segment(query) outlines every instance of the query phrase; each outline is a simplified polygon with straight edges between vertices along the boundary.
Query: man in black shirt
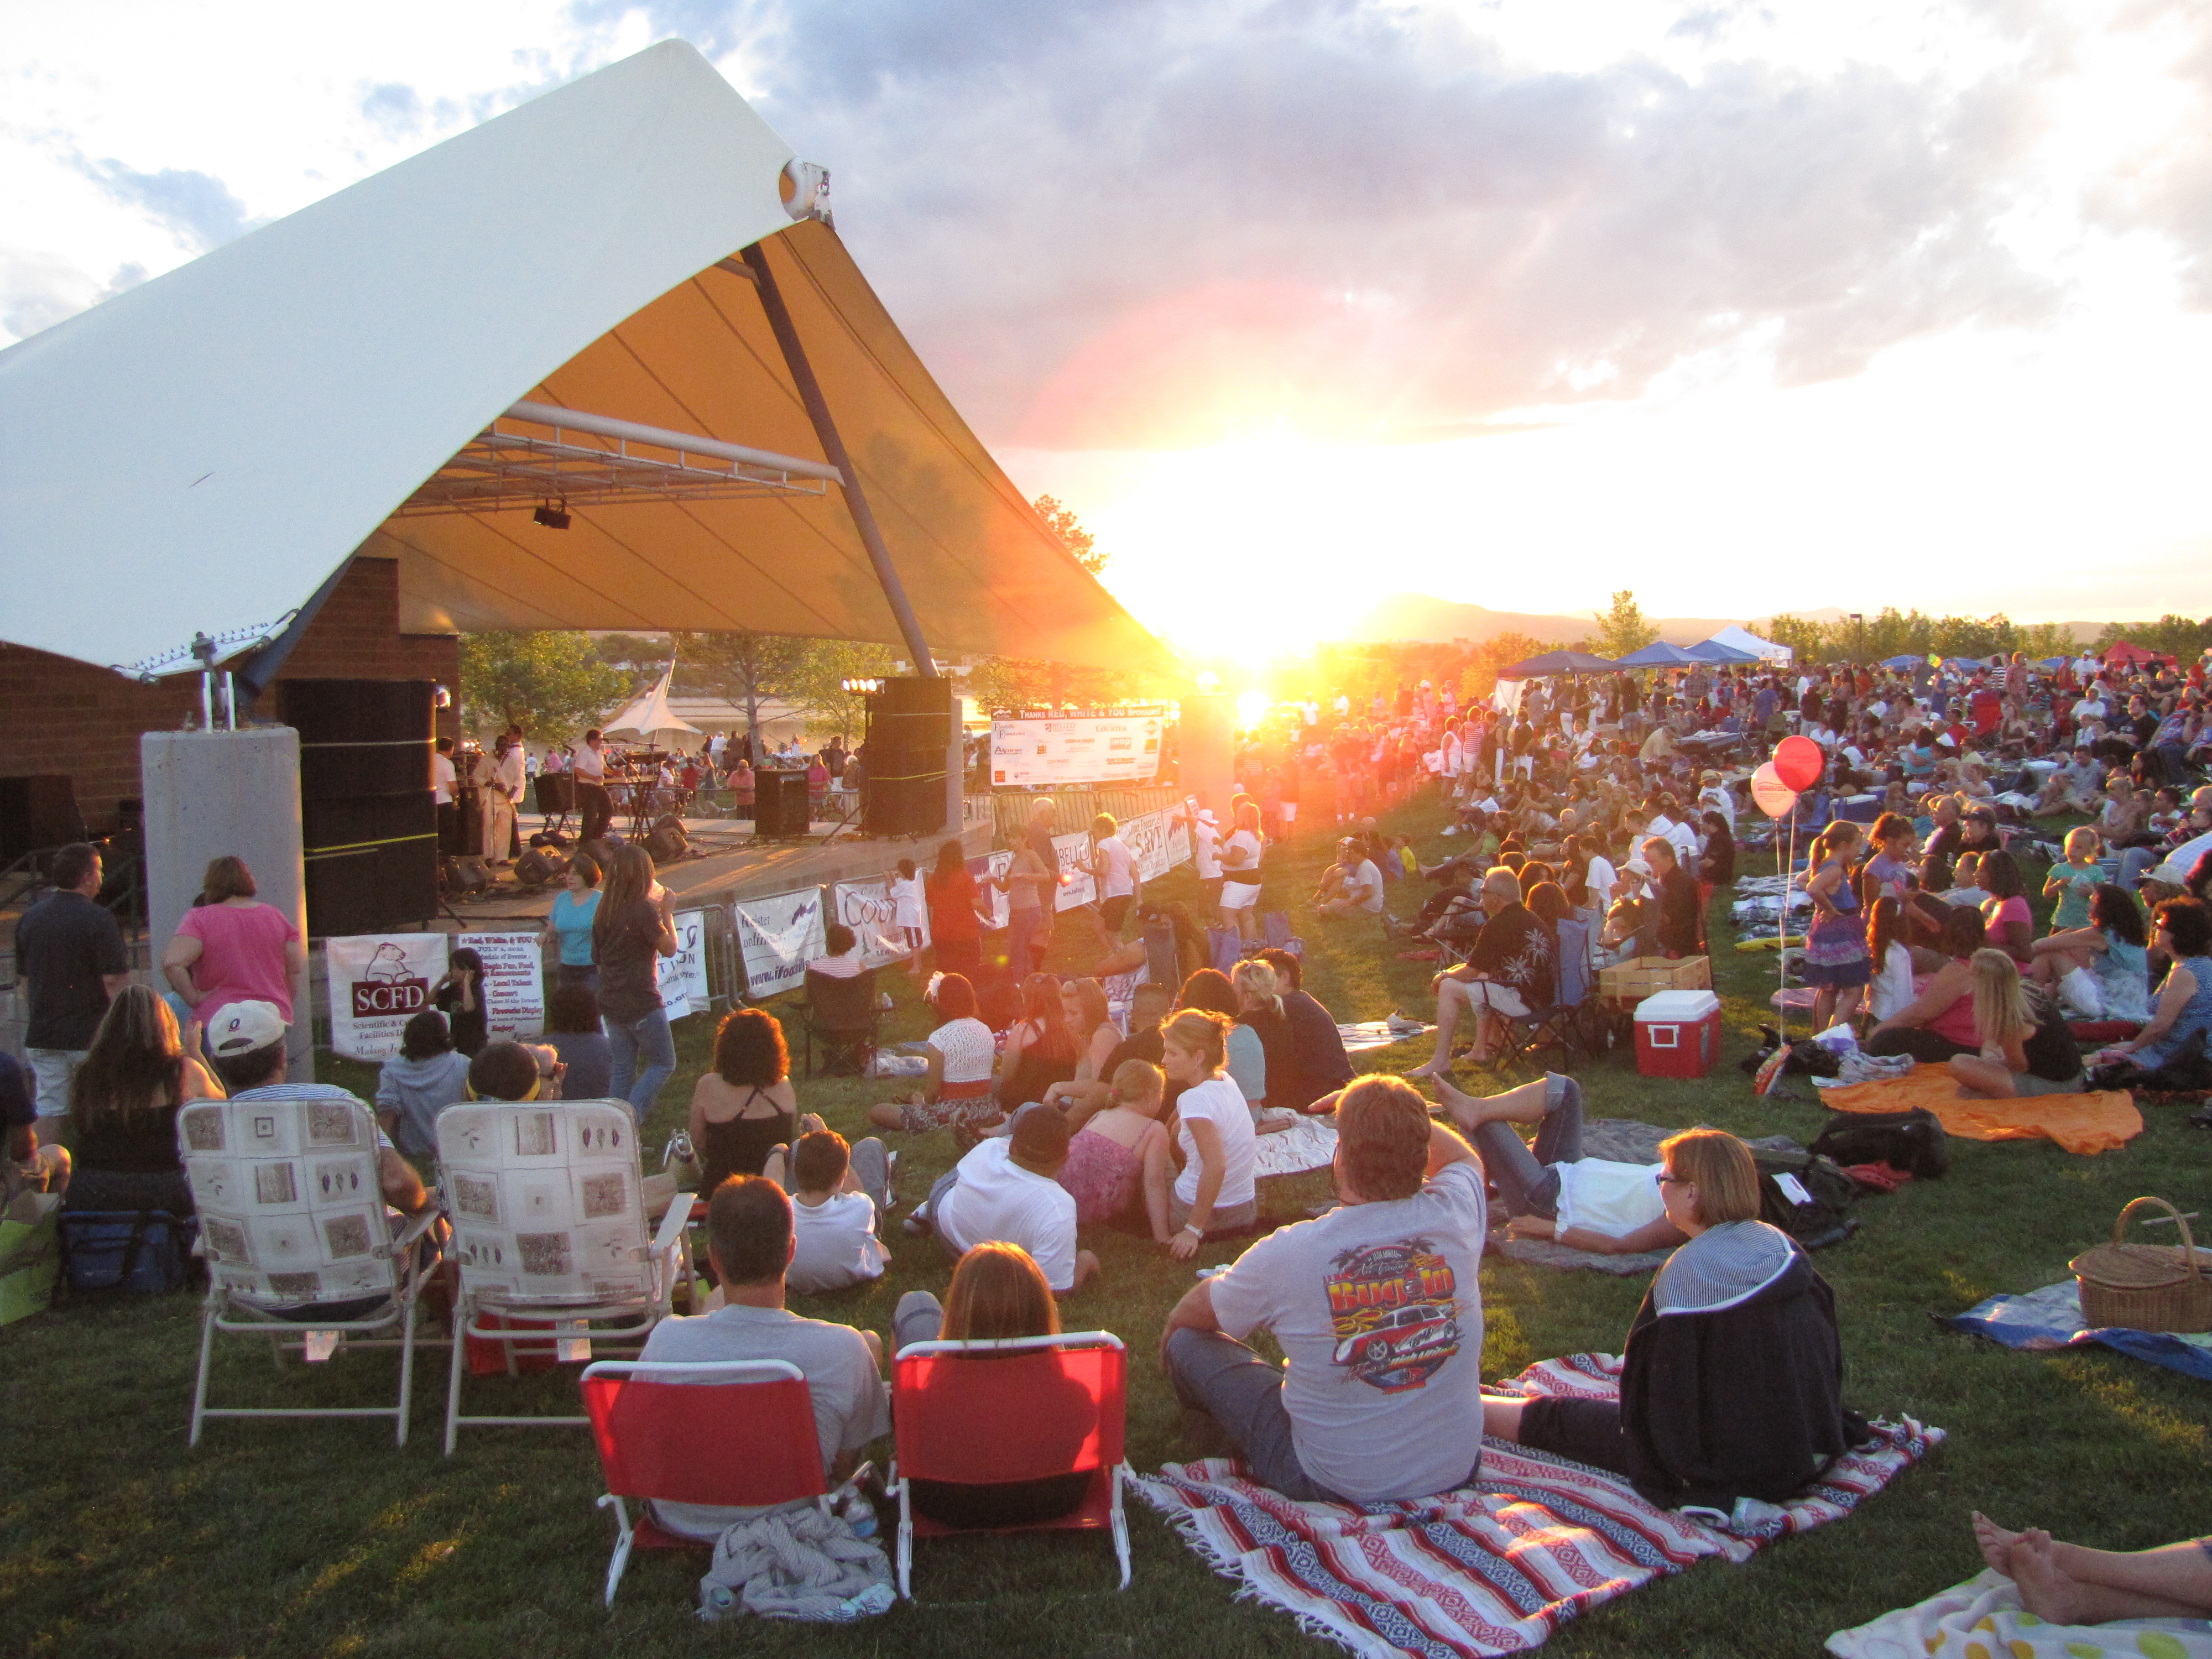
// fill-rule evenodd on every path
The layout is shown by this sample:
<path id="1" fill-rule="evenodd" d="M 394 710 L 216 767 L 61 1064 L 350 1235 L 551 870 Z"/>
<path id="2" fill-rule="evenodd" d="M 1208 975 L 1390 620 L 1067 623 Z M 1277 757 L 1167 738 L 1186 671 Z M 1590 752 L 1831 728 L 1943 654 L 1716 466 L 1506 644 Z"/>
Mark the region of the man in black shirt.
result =
<path id="1" fill-rule="evenodd" d="M 1408 1078 L 1446 1075 L 1452 1067 L 1451 1039 L 1462 1013 L 1472 1012 L 1479 1018 L 1477 1063 L 1485 1063 L 1498 1039 L 1497 1026 L 1500 1020 L 1525 1018 L 1551 1006 L 1556 992 L 1556 952 L 1550 928 L 1522 903 L 1519 883 L 1511 869 L 1501 866 L 1485 875 L 1479 893 L 1486 919 L 1467 963 L 1437 975 L 1432 982 L 1437 998 L 1436 1053 L 1430 1061 L 1403 1074 Z"/>
<path id="2" fill-rule="evenodd" d="M 1279 1092 L 1275 1079 L 1268 1079 L 1268 1103 L 1304 1111 L 1313 1102 L 1344 1088 L 1354 1075 L 1334 1017 L 1302 988 L 1303 965 L 1299 957 L 1288 951 L 1271 948 L 1258 953 L 1258 958 L 1273 967 L 1284 987 L 1281 1000 L 1291 1036 L 1291 1050 L 1296 1060 L 1296 1077 Z"/>
<path id="3" fill-rule="evenodd" d="M 18 925 L 15 942 L 16 975 L 27 1014 L 24 1045 L 36 1083 L 36 1109 L 42 1141 L 58 1143 L 66 1128 L 70 1084 L 114 994 L 128 982 L 127 960 L 119 928 L 112 915 L 94 902 L 104 877 L 98 848 L 76 842 L 55 854 L 48 872 L 57 890 L 28 910 Z"/>

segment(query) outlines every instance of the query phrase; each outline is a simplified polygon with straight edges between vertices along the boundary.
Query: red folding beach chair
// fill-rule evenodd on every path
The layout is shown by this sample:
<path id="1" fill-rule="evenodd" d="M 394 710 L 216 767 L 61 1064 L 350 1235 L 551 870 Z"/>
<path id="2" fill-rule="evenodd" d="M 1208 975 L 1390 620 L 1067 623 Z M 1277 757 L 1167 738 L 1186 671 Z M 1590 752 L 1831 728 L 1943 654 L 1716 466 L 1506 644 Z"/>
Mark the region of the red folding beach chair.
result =
<path id="1" fill-rule="evenodd" d="M 784 1360 L 717 1362 L 604 1361 L 586 1367 L 580 1385 L 607 1484 L 597 1504 L 615 1510 L 619 1532 L 605 1579 L 605 1602 L 611 1607 L 633 1548 L 712 1548 L 710 1542 L 669 1532 L 655 1522 L 649 1500 L 727 1506 L 768 1506 L 813 1498 L 825 1510 L 830 1504 L 808 1385 L 798 1367 Z M 643 1506 L 634 1524 L 624 1500 L 637 1499 Z"/>
<path id="2" fill-rule="evenodd" d="M 1127 1355 L 1119 1339 L 1103 1330 L 1000 1340 L 918 1342 L 901 1351 L 894 1365 L 893 1413 L 896 1453 L 892 1481 L 899 1507 L 896 1566 L 900 1594 L 909 1598 L 913 1540 L 968 1531 L 1110 1528 L 1120 1571 L 1120 1589 L 1127 1589 L 1132 1571 L 1123 1503 Z M 1087 1472 L 1092 1478 L 1081 1502 L 1066 1515 L 1017 1527 L 969 1529 L 946 1525 L 915 1512 L 911 1482 L 917 1480 L 965 1486 L 1027 1481 Z"/>

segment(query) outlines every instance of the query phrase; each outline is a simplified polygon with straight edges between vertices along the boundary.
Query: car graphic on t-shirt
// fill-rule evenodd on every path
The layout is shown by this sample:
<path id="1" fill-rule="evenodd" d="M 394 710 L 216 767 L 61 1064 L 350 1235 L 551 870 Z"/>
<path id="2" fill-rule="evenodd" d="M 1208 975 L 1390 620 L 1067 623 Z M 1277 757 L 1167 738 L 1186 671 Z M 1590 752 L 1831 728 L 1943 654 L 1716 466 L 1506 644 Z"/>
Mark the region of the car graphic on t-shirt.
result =
<path id="1" fill-rule="evenodd" d="M 1413 1238 L 1346 1252 L 1334 1261 L 1328 1288 L 1337 1342 L 1332 1356 L 1334 1363 L 1346 1367 L 1358 1381 L 1388 1393 L 1420 1388 L 1458 1352 L 1463 1337 L 1456 1315 L 1455 1274 L 1427 1238 Z"/>

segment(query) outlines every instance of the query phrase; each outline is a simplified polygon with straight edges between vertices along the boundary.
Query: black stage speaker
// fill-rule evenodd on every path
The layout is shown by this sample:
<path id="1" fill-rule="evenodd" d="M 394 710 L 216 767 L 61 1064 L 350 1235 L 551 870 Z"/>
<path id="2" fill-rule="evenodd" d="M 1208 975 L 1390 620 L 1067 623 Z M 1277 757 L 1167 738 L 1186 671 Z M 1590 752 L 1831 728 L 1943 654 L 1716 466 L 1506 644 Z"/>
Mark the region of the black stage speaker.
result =
<path id="1" fill-rule="evenodd" d="M 672 816 L 662 817 L 654 824 L 642 843 L 657 866 L 664 866 L 683 858 L 688 851 L 688 837 L 679 819 Z"/>
<path id="2" fill-rule="evenodd" d="M 439 860 L 436 812 L 429 782 L 435 686 L 431 681 L 302 679 L 281 682 L 283 719 L 299 732 L 306 895 L 312 931 L 324 936 L 373 933 L 425 920 L 437 914 Z"/>
<path id="3" fill-rule="evenodd" d="M 869 703 L 864 829 L 871 836 L 911 836 L 939 834 L 945 829 L 947 763 L 957 697 L 951 680 L 942 677 L 891 678 Z"/>
<path id="4" fill-rule="evenodd" d="M 56 848 L 86 839 L 87 832 L 74 800 L 73 781 L 68 774 L 0 777 L 0 863 L 10 862 L 33 850 Z"/>
<path id="5" fill-rule="evenodd" d="M 574 775 L 563 770 L 557 773 L 540 773 L 534 781 L 535 809 L 542 815 L 550 817 L 568 814 L 574 810 Z"/>
<path id="6" fill-rule="evenodd" d="M 757 838 L 803 838 L 809 833 L 811 815 L 806 775 L 802 771 L 760 771 L 755 773 L 754 826 Z"/>

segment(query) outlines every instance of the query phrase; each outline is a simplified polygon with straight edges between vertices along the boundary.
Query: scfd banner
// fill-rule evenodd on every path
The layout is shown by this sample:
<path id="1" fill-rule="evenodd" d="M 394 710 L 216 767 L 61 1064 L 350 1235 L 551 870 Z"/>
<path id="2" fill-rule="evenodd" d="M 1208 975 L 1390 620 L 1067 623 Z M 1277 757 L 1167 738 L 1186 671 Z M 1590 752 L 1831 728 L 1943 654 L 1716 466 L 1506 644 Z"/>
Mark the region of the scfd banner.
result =
<path id="1" fill-rule="evenodd" d="M 875 878 L 836 884 L 832 890 L 837 920 L 854 931 L 860 942 L 864 968 L 875 968 L 906 959 L 908 954 L 904 933 L 896 921 L 896 907 L 890 884 L 900 879 L 894 872 Z M 922 905 L 919 927 L 924 945 L 930 941 L 927 904 Z"/>
<path id="2" fill-rule="evenodd" d="M 675 913 L 672 921 L 678 945 L 675 956 L 657 958 L 657 980 L 665 1012 L 672 1021 L 708 1006 L 711 1001 L 705 961 L 706 911 L 696 910 Z"/>
<path id="3" fill-rule="evenodd" d="M 992 780 L 994 787 L 1060 786 L 1082 783 L 1148 781 L 1157 774 L 1163 722 L 1160 714 L 1063 719 L 1000 719 L 992 722 Z"/>
<path id="4" fill-rule="evenodd" d="M 789 893 L 732 901 L 732 908 L 750 997 L 757 1000 L 795 988 L 803 984 L 805 963 L 824 953 L 825 921 L 821 888 L 811 887 Z"/>
<path id="5" fill-rule="evenodd" d="M 411 1015 L 431 1007 L 433 988 L 446 969 L 449 941 L 444 933 L 330 938 L 325 941 L 326 976 L 333 1050 L 347 1059 L 380 1061 L 398 1054 L 402 1029 Z"/>

